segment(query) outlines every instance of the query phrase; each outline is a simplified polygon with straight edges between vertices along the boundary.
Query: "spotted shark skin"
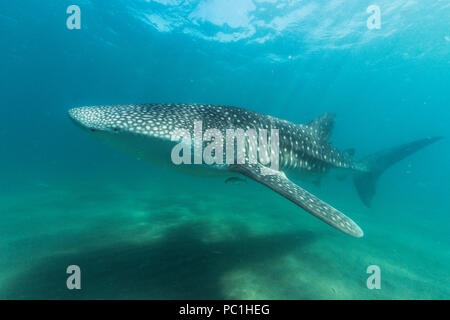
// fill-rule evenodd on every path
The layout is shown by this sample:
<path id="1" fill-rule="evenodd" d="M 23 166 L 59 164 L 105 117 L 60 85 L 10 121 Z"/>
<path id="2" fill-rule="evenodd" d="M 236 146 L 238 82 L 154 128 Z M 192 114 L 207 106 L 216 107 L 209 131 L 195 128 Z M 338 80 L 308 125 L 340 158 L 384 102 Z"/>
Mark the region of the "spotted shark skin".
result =
<path id="1" fill-rule="evenodd" d="M 100 141 L 135 157 L 155 164 L 177 169 L 181 167 L 189 173 L 207 170 L 209 174 L 231 174 L 240 173 L 268 187 L 328 224 L 345 233 L 355 237 L 363 237 L 363 232 L 357 224 L 341 212 L 313 195 L 288 179 L 286 175 L 301 179 L 304 175 L 322 176 L 332 169 L 343 169 L 359 174 L 358 182 L 361 187 L 360 195 L 364 201 L 364 195 L 370 200 L 374 193 L 374 188 L 366 188 L 369 192 L 365 192 L 364 182 L 367 176 L 374 185 L 377 178 L 385 169 L 400 159 L 438 140 L 439 138 L 420 139 L 421 143 L 415 142 L 398 149 L 393 148 L 386 154 L 381 153 L 378 158 L 358 162 L 353 160 L 352 152 L 336 150 L 329 141 L 334 124 L 334 115 L 330 113 L 324 114 L 307 124 L 298 124 L 241 108 L 203 104 L 141 104 L 131 105 L 81 107 L 69 109 L 69 115 L 76 125 Z M 177 142 L 171 140 L 177 129 L 187 129 L 193 137 L 194 121 L 202 121 L 203 131 L 210 129 L 219 129 L 225 137 L 227 129 L 279 130 L 279 169 L 268 175 L 266 170 L 272 170 L 260 164 L 228 164 L 204 166 L 189 165 L 175 166 L 170 160 L 170 151 Z M 388 159 L 383 167 L 373 170 L 373 163 L 378 163 L 377 159 Z"/>

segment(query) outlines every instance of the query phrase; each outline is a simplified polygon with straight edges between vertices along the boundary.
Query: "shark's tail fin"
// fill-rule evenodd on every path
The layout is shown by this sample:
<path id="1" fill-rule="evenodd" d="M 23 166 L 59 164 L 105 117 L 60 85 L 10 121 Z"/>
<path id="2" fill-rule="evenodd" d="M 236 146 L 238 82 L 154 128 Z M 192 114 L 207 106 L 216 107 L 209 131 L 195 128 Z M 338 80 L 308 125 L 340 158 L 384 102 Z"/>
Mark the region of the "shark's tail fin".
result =
<path id="1" fill-rule="evenodd" d="M 354 183 L 361 199 L 366 206 L 370 207 L 372 198 L 375 194 L 376 184 L 379 178 L 385 170 L 397 162 L 425 147 L 443 138 L 441 137 L 435 137 L 431 138 L 426 138 L 381 151 L 362 159 L 359 164 L 365 171 L 357 172 L 354 176 Z"/>

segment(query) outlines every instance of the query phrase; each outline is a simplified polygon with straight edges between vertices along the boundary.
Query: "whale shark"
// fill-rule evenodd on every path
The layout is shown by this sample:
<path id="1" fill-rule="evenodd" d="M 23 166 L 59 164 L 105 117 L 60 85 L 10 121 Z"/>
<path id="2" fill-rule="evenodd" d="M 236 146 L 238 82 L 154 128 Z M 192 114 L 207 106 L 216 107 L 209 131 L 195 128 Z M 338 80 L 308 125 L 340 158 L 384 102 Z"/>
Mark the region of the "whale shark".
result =
<path id="1" fill-rule="evenodd" d="M 359 160 L 354 160 L 354 149 L 340 151 L 329 142 L 335 121 L 335 114 L 325 113 L 306 124 L 299 124 L 242 108 L 204 104 L 131 104 L 110 106 L 87 106 L 72 108 L 67 112 L 75 124 L 96 139 L 136 158 L 147 161 L 155 165 L 183 171 L 189 174 L 204 176 L 234 175 L 239 174 L 264 185 L 292 202 L 329 225 L 351 236 L 362 237 L 364 233 L 357 223 L 340 211 L 312 194 L 294 182 L 309 178 L 318 179 L 332 171 L 340 172 L 346 175 L 352 175 L 357 192 L 364 204 L 370 206 L 376 191 L 376 185 L 379 178 L 385 170 L 406 157 L 442 138 L 440 137 L 429 137 L 386 149 Z M 202 124 L 204 130 L 212 129 L 224 134 L 230 129 L 257 130 L 277 130 L 277 149 L 267 147 L 267 153 L 277 153 L 278 165 L 275 169 L 260 161 L 239 163 L 221 161 L 211 164 L 176 165 L 170 157 L 175 146 L 181 142 L 173 137 L 181 128 L 192 134 L 191 138 L 195 149 L 194 124 L 199 120 Z"/>

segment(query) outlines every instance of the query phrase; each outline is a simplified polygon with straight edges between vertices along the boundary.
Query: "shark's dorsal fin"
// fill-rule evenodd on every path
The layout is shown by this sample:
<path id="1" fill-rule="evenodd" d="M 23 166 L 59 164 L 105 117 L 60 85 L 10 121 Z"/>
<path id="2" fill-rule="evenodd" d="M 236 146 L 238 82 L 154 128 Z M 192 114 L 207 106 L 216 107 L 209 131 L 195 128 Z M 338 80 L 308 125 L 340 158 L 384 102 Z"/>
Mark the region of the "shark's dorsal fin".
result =
<path id="1" fill-rule="evenodd" d="M 313 129 L 320 139 L 328 141 L 331 135 L 332 131 L 334 127 L 335 119 L 335 114 L 333 113 L 328 112 L 321 115 L 313 120 L 309 123 L 308 122 L 307 126 Z"/>
<path id="2" fill-rule="evenodd" d="M 281 172 L 270 169 L 259 164 L 247 164 L 243 165 L 234 165 L 229 169 L 242 174 L 268 187 L 299 206 L 308 212 L 335 228 L 345 233 L 355 237 L 362 237 L 363 233 L 359 226 L 352 220 L 336 209 L 316 197 L 291 181 Z"/>

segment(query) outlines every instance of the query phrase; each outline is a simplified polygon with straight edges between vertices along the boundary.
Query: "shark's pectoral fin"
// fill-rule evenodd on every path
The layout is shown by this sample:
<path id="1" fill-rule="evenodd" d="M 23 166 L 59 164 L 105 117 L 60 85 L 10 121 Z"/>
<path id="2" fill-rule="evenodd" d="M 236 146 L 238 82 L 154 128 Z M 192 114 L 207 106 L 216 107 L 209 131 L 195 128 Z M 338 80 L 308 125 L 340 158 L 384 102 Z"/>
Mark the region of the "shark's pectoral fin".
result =
<path id="1" fill-rule="evenodd" d="M 231 169 L 244 175 L 268 187 L 296 204 L 305 210 L 328 224 L 341 231 L 355 237 L 363 237 L 363 232 L 356 223 L 339 211 L 316 197 L 307 191 L 292 182 L 281 172 L 269 169 L 259 164 L 248 164 L 244 165 L 234 165 Z"/>

